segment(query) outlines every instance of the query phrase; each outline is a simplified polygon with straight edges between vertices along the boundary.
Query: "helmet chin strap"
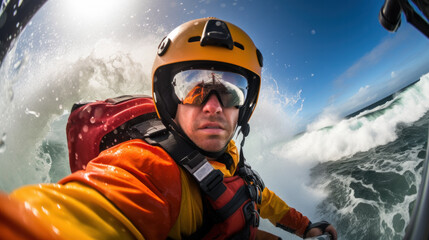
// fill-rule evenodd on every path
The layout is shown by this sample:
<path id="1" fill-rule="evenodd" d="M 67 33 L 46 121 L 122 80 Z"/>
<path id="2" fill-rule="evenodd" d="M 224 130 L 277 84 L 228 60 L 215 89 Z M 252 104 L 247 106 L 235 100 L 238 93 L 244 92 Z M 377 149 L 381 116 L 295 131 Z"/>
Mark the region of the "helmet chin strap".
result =
<path id="1" fill-rule="evenodd" d="M 242 140 L 240 144 L 240 161 L 244 160 L 243 148 L 245 143 L 245 139 L 248 135 L 250 131 L 250 126 L 247 122 L 242 125 L 238 134 L 241 132 L 243 136 Z"/>

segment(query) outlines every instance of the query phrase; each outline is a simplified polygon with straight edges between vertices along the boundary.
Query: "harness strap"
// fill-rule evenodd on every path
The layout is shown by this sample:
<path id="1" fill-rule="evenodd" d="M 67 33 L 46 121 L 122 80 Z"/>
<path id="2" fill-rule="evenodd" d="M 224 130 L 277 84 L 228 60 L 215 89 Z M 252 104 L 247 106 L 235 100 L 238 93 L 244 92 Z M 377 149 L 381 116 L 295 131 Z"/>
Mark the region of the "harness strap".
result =
<path id="1" fill-rule="evenodd" d="M 139 138 L 144 140 L 149 144 L 162 147 L 174 160 L 177 164 L 183 167 L 187 172 L 191 174 L 198 183 L 201 189 L 211 200 L 216 201 L 227 189 L 223 181 L 223 175 L 221 171 L 214 168 L 202 154 L 193 148 L 179 135 L 175 132 L 170 130 L 157 118 L 153 118 L 135 124 L 128 128 L 127 133 L 133 138 Z M 241 149 L 237 173 L 247 184 L 241 187 L 229 202 L 220 209 L 215 210 L 204 207 L 204 212 L 213 211 L 214 215 L 217 219 L 208 219 L 204 216 L 203 227 L 189 237 L 189 239 L 199 239 L 209 232 L 212 225 L 225 220 L 234 213 L 249 199 L 249 194 L 251 200 L 243 208 L 243 212 L 247 223 L 245 228 L 231 239 L 239 239 L 248 238 L 251 226 L 255 227 L 259 227 L 259 214 L 254 203 L 260 203 L 264 185 L 259 175 L 246 163 Z M 228 163 L 228 158 L 224 160 Z M 212 214 L 203 214 L 206 216 Z"/>
<path id="2" fill-rule="evenodd" d="M 206 158 L 206 157 L 188 145 L 183 138 L 173 131 L 169 131 L 159 119 L 155 118 L 147 121 L 144 121 L 134 125 L 129 130 L 129 135 L 135 138 L 141 138 L 150 144 L 162 147 L 175 161 L 179 165 L 185 168 L 196 180 L 204 193 L 214 201 L 227 190 L 223 182 L 223 175 L 221 171 L 213 168 Z"/>
<path id="3" fill-rule="evenodd" d="M 219 215 L 221 221 L 225 220 L 240 208 L 241 205 L 247 200 L 248 200 L 248 197 L 246 193 L 246 186 L 244 185 L 238 189 L 236 193 L 230 201 L 221 208 L 214 211 Z"/>

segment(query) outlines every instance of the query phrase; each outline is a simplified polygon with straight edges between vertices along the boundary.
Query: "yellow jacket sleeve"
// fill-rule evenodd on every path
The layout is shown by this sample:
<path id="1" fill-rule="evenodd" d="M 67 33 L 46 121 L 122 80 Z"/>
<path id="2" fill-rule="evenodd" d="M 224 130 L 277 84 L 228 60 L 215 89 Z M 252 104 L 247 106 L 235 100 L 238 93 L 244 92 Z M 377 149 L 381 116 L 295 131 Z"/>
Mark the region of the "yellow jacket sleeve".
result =
<path id="1" fill-rule="evenodd" d="M 260 212 L 261 217 L 267 219 L 273 224 L 278 227 L 302 237 L 306 229 L 310 222 L 308 218 L 297 211 L 293 208 L 289 207 L 284 201 L 273 192 L 267 188 L 265 188 L 262 193 L 262 201 L 259 206 Z"/>
<path id="2" fill-rule="evenodd" d="M 0 229 L 2 233 L 9 232 L 6 239 L 77 239 L 81 240 L 90 239 L 144 239 L 131 222 L 110 202 L 95 190 L 80 183 L 73 182 L 65 185 L 53 184 L 44 184 L 27 186 L 17 189 L 8 196 L 3 195 L 1 199 L 0 218 L 1 218 Z M 7 214 L 7 209 L 13 209 L 14 215 Z"/>
<path id="3" fill-rule="evenodd" d="M 181 178 L 179 168 L 169 156 L 160 148 L 149 145 L 141 140 L 133 140 L 118 145 L 103 152 L 96 158 L 89 162 L 84 170 L 78 171 L 60 181 L 60 184 L 48 184 L 22 187 L 8 196 L 3 195 L 0 211 L 0 227 L 13 233 L 25 229 L 35 222 L 40 223 L 40 232 L 46 232 L 62 239 L 144 239 L 165 239 L 175 223 L 180 212 L 181 188 Z M 14 216 L 5 211 L 9 207 L 23 209 L 20 213 L 28 222 L 16 220 L 17 225 L 6 224 Z M 54 237 L 37 237 L 37 230 L 34 237 L 26 237 L 22 239 L 51 239 Z"/>

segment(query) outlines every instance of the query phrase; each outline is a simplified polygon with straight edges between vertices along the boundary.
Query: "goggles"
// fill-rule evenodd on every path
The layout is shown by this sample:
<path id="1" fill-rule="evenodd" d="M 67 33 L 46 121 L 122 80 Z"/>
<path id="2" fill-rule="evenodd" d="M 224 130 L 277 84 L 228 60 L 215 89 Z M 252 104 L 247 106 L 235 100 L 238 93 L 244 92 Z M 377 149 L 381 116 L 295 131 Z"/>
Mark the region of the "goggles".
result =
<path id="1" fill-rule="evenodd" d="M 199 105 L 203 104 L 212 93 L 216 94 L 219 100 L 224 107 L 239 107 L 243 106 L 247 95 L 248 87 L 247 79 L 243 75 L 233 72 L 209 70 L 198 69 L 187 70 L 177 73 L 173 78 L 172 84 L 176 95 L 182 104 L 186 104 Z"/>

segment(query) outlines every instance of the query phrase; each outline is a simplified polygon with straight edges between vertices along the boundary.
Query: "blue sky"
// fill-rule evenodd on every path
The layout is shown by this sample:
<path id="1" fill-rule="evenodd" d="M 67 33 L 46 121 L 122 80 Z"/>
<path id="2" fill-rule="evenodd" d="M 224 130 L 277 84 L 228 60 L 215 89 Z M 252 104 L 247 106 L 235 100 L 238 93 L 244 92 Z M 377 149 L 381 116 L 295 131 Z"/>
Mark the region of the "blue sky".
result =
<path id="1" fill-rule="evenodd" d="M 349 1 L 329 0 L 322 1 L 314 0 L 223 0 L 144 1 L 136 0 L 121 1 L 113 0 L 71 0 L 63 2 L 66 7 L 62 10 L 72 13 L 73 20 L 63 14 L 63 20 L 83 23 L 74 30 L 67 29 L 64 34 L 70 38 L 78 32 L 88 31 L 87 40 L 96 32 L 109 32 L 128 26 L 135 28 L 125 30 L 136 39 L 149 33 L 166 34 L 180 24 L 192 19 L 210 16 L 226 20 L 244 29 L 252 38 L 264 56 L 263 86 L 272 85 L 278 86 L 279 94 L 291 100 L 285 108 L 294 119 L 302 123 L 302 127 L 323 115 L 344 116 L 362 108 L 392 93 L 416 80 L 422 75 L 429 72 L 429 39 L 408 24 L 403 15 L 402 24 L 397 33 L 389 33 L 378 23 L 378 15 L 384 0 Z M 49 0 L 47 5 L 54 3 Z"/>
<path id="2" fill-rule="evenodd" d="M 214 16 L 232 22 L 247 31 L 264 55 L 265 64 L 264 77 L 275 80 L 279 86 L 280 92 L 288 96 L 296 96 L 300 91 L 298 104 L 289 107 L 291 112 L 296 111 L 300 108 L 300 103 L 304 99 L 302 111 L 298 114 L 305 122 L 310 121 L 323 112 L 333 112 L 341 116 L 351 113 L 391 93 L 417 79 L 423 74 L 429 72 L 429 40 L 403 19 L 402 24 L 397 33 L 389 33 L 378 23 L 378 14 L 384 1 L 319 1 L 315 0 L 309 1 L 298 0 L 280 1 L 236 0 L 238 1 L 181 1 L 167 4 L 162 1 L 151 4 L 152 15 L 167 28 L 172 28 L 179 23 L 199 17 Z"/>

